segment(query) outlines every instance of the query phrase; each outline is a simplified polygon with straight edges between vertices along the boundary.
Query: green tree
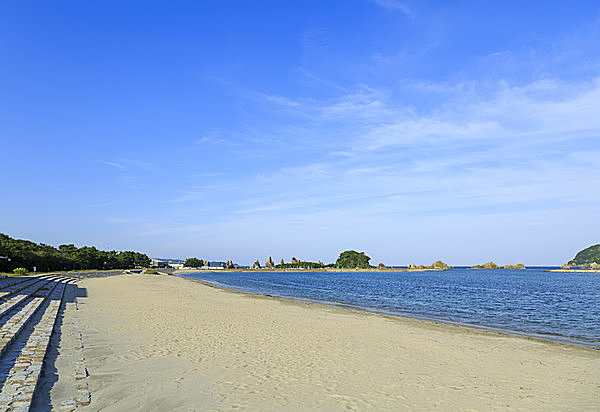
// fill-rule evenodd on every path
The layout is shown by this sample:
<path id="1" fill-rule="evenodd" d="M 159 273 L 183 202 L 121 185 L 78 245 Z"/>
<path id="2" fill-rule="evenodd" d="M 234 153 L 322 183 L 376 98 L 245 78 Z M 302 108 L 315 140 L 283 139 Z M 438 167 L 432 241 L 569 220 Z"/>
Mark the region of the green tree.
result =
<path id="1" fill-rule="evenodd" d="M 146 255 L 138 252 L 134 252 L 135 254 L 134 260 L 136 266 L 145 267 L 147 267 L 151 265 L 151 259 Z"/>
<path id="2" fill-rule="evenodd" d="M 117 256 L 117 261 L 120 268 L 134 268 L 135 266 L 135 253 L 130 251 L 122 251 L 124 252 L 120 252 Z"/>
<path id="3" fill-rule="evenodd" d="M 353 250 L 349 250 L 341 253 L 335 264 L 336 268 L 370 268 L 369 262 L 371 258 L 367 256 L 364 252 L 357 252 Z"/>
<path id="4" fill-rule="evenodd" d="M 184 266 L 187 267 L 196 268 L 204 266 L 203 262 L 202 260 L 195 257 L 191 257 L 193 258 L 187 258 L 184 263 Z"/>

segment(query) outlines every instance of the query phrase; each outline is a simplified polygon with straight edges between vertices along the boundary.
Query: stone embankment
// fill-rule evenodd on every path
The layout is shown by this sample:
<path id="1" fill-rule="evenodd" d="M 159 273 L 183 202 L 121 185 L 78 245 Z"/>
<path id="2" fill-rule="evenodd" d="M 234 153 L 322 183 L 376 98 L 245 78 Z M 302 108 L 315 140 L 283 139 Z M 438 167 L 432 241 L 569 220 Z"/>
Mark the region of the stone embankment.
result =
<path id="1" fill-rule="evenodd" d="M 0 411 L 29 411 L 39 388 L 40 377 L 43 376 L 45 360 L 48 349 L 62 305 L 65 289 L 72 286 L 74 278 L 51 274 L 46 275 L 0 278 Z M 75 388 L 76 395 L 70 405 L 59 410 L 73 410 L 78 406 L 89 405 L 90 398 L 89 391 Z M 75 371 L 78 365 L 74 365 Z"/>

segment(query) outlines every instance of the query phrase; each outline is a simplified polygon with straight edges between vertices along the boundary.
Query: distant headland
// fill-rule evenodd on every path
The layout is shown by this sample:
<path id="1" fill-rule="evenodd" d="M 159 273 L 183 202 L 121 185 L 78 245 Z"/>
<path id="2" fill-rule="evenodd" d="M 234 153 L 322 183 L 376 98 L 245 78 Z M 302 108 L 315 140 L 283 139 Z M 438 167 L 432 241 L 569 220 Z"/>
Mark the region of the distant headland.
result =
<path id="1" fill-rule="evenodd" d="M 575 258 L 570 261 L 559 269 L 550 270 L 553 272 L 592 272 L 600 272 L 600 244 L 596 244 L 588 247 L 580 251 L 576 254 Z"/>

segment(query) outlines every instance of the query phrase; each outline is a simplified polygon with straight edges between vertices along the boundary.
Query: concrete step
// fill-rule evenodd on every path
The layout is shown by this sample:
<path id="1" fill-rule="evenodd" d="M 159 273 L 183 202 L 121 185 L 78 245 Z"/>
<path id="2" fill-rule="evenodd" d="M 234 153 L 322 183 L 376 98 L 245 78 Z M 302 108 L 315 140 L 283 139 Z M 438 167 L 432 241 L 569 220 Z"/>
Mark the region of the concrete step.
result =
<path id="1" fill-rule="evenodd" d="M 4 353 L 8 346 L 20 332 L 28 321 L 34 314 L 47 297 L 51 294 L 54 289 L 60 283 L 57 281 L 50 281 L 44 284 L 47 288 L 43 289 L 43 285 L 35 293 L 35 297 L 28 302 L 17 312 L 8 319 L 5 322 L 0 328 L 0 355 Z"/>
<path id="2" fill-rule="evenodd" d="M 44 275 L 25 275 L 23 276 L 4 276 L 0 277 L 0 289 L 16 284 L 33 279 Z"/>
<path id="3" fill-rule="evenodd" d="M 49 285 L 53 283 L 54 278 L 44 278 L 37 281 L 24 288 L 20 289 L 17 293 L 10 297 L 0 304 L 0 317 L 4 316 L 7 313 L 26 299 L 30 296 L 36 294 L 43 291 Z"/>
<path id="4" fill-rule="evenodd" d="M 6 285 L 0 286 L 0 300 L 8 298 L 11 295 L 17 293 L 23 289 L 39 281 L 53 277 L 53 275 L 42 275 L 38 276 L 31 276 L 18 281 L 13 282 Z"/>
<path id="5" fill-rule="evenodd" d="M 9 372 L 0 394 L 0 410 L 7 411 L 28 411 L 41 373 L 44 359 L 62 301 L 65 287 L 69 280 L 62 279 L 57 281 L 56 285 L 49 294 L 47 305 L 39 322 L 35 325 L 34 329 Z"/>

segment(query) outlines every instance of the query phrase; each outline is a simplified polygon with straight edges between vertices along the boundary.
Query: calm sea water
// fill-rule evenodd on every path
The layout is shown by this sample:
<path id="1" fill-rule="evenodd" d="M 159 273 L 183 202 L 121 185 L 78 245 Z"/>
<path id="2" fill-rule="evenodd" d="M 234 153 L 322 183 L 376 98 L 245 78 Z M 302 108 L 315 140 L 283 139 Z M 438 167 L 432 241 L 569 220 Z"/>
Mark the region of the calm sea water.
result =
<path id="1" fill-rule="evenodd" d="M 255 293 L 322 302 L 343 304 L 359 308 L 406 316 L 413 316 L 467 324 L 578 342 L 600 347 L 600 274 L 546 272 L 540 268 L 521 270 L 483 270 L 453 269 L 448 271 L 422 272 L 335 272 L 195 273 L 190 273 L 182 276 L 208 281 L 232 288 Z"/>

